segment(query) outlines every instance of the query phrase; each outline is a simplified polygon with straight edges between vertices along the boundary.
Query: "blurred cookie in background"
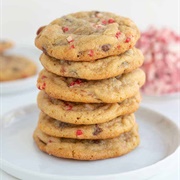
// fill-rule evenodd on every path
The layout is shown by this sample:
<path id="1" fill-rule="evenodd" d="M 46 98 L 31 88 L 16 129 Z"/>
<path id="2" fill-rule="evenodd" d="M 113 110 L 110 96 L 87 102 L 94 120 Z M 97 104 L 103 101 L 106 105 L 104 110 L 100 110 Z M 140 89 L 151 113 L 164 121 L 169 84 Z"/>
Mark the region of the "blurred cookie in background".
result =
<path id="1" fill-rule="evenodd" d="M 137 44 L 137 47 L 142 50 L 143 53 L 145 57 L 144 63 L 142 67 L 146 74 L 146 82 L 144 86 L 142 88 L 142 92 L 146 95 L 165 95 L 180 92 L 180 53 L 179 49 L 180 41 L 180 36 L 172 30 L 167 28 L 158 29 L 154 27 L 150 27 L 150 28 L 143 32 L 142 31 L 141 37 Z"/>
<path id="2" fill-rule="evenodd" d="M 0 54 L 1 54 L 6 50 L 12 48 L 14 45 L 15 44 L 11 41 L 7 40 L 0 40 Z"/>
<path id="3" fill-rule="evenodd" d="M 35 75 L 37 71 L 37 68 L 34 62 L 33 62 L 27 58 L 22 56 L 12 55 L 0 55 L 0 81 L 8 81 L 25 78 L 31 76 Z"/>
<path id="4" fill-rule="evenodd" d="M 0 40 L 0 82 L 6 81 L 10 81 L 20 79 L 29 77 L 35 75 L 37 72 L 37 67 L 36 65 L 33 61 L 29 59 L 24 56 L 15 55 L 14 53 L 9 54 L 9 53 L 8 49 L 13 47 L 14 45 L 14 43 L 12 41 Z"/>

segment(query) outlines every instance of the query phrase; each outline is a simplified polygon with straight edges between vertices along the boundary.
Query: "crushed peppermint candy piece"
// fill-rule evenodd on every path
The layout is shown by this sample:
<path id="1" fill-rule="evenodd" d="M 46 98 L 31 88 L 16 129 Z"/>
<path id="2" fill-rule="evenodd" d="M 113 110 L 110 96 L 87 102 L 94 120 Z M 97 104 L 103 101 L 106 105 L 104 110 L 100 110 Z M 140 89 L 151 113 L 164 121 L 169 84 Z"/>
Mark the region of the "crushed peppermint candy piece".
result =
<path id="1" fill-rule="evenodd" d="M 46 85 L 45 81 L 42 85 L 38 85 L 38 89 L 40 90 L 44 90 L 46 86 Z"/>
<path id="2" fill-rule="evenodd" d="M 72 110 L 73 106 L 70 104 L 66 102 L 65 104 L 66 108 L 66 110 Z"/>
<path id="3" fill-rule="evenodd" d="M 79 84 L 83 83 L 83 81 L 79 79 L 75 79 L 77 80 L 71 82 L 69 86 L 71 87 L 75 85 L 81 85 Z"/>
<path id="4" fill-rule="evenodd" d="M 160 95 L 173 93 L 178 92 L 180 92 L 180 85 L 179 87 L 180 81 L 179 75 L 180 69 L 180 60 L 179 62 L 180 57 L 179 48 L 180 40 L 180 36 L 172 30 L 166 28 L 158 29 L 154 27 L 150 27 L 147 31 L 141 33 L 141 37 L 137 44 L 137 47 L 140 48 L 143 53 L 145 57 L 145 59 L 144 63 L 142 67 L 146 74 L 146 82 L 144 86 L 142 88 L 142 92 L 147 95 Z"/>
<path id="5" fill-rule="evenodd" d="M 118 39 L 120 37 L 121 33 L 122 32 L 117 32 L 115 35 L 116 38 Z"/>
<path id="6" fill-rule="evenodd" d="M 128 36 L 125 41 L 125 43 L 129 43 L 131 40 L 130 36 L 129 38 Z"/>
<path id="7" fill-rule="evenodd" d="M 70 36 L 66 38 L 69 44 L 70 43 L 74 41 L 72 37 Z"/>
<path id="8" fill-rule="evenodd" d="M 88 55 L 92 57 L 94 55 L 94 51 L 92 50 L 91 49 L 88 53 Z"/>
<path id="9" fill-rule="evenodd" d="M 69 28 L 67 27 L 62 27 L 63 32 L 65 32 L 69 31 Z"/>
<path id="10" fill-rule="evenodd" d="M 102 23 L 103 25 L 107 25 L 108 22 L 105 20 L 103 20 Z"/>
<path id="11" fill-rule="evenodd" d="M 76 47 L 73 45 L 71 45 L 70 48 L 74 49 Z"/>
<path id="12" fill-rule="evenodd" d="M 44 75 L 40 78 L 43 79 L 47 78 L 48 77 Z"/>
<path id="13" fill-rule="evenodd" d="M 109 24 L 114 23 L 116 21 L 113 19 L 111 17 L 108 21 Z"/>
<path id="14" fill-rule="evenodd" d="M 83 134 L 82 130 L 77 130 L 76 133 L 77 136 L 79 136 Z"/>
<path id="15" fill-rule="evenodd" d="M 97 29 L 100 29 L 106 26 L 103 25 L 101 24 L 94 24 L 93 22 L 92 26 Z"/>

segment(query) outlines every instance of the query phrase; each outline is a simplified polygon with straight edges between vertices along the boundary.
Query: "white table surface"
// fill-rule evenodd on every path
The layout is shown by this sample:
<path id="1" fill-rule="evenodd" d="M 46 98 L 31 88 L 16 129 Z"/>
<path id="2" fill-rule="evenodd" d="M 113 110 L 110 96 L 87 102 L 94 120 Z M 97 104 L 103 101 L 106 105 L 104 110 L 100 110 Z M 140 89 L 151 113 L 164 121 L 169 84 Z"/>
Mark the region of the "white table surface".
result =
<path id="1" fill-rule="evenodd" d="M 0 114 L 1 116 L 9 111 L 19 107 L 25 106 L 32 103 L 36 103 L 36 98 L 38 91 L 35 87 L 34 88 L 30 90 L 12 94 L 1 95 L 1 110 Z M 146 107 L 150 108 L 159 112 L 165 115 L 171 119 L 176 123 L 179 125 L 180 113 L 177 109 L 180 109 L 180 102 L 177 98 L 167 99 L 162 99 L 154 98 L 148 99 L 150 98 L 144 98 L 142 104 L 140 105 L 144 105 Z M 178 159 L 180 155 L 174 163 L 174 166 L 172 166 L 170 171 L 167 172 L 167 171 L 162 174 L 153 177 L 149 180 L 179 180 L 180 176 L 178 170 L 179 166 Z M 0 170 L 0 180 L 14 180 L 17 178 L 15 178 Z"/>

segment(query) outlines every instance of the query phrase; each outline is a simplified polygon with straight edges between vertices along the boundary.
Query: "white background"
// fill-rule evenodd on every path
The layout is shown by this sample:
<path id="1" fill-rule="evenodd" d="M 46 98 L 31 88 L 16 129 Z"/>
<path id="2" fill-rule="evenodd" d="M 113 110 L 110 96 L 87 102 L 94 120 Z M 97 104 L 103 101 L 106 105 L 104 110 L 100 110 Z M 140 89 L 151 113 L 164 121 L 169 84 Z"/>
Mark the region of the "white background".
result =
<path id="1" fill-rule="evenodd" d="M 18 46 L 23 44 L 26 45 L 34 46 L 34 38 L 35 38 L 37 29 L 41 26 L 49 23 L 54 19 L 66 14 L 78 11 L 92 10 L 107 11 L 113 12 L 118 14 L 124 16 L 128 17 L 135 21 L 141 30 L 147 29 L 146 28 L 151 25 L 155 25 L 159 27 L 169 27 L 178 32 L 178 23 L 180 20 L 178 19 L 179 9 L 178 11 L 179 3 L 178 5 L 179 0 L 1 0 L 1 7 L 0 11 L 1 15 L 0 24 L 1 29 L 0 36 L 1 39 L 9 39 L 14 41 Z M 3 107 L 1 110 L 1 115 L 14 108 L 31 103 L 36 103 L 36 96 L 38 91 L 34 88 L 34 89 L 30 91 L 14 94 L 2 96 L 1 101 Z M 155 99 L 150 101 L 145 99 L 143 104 L 150 108 L 154 109 L 166 115 L 170 118 L 177 123 L 179 118 L 179 114 L 178 107 L 179 102 L 177 99 L 167 100 L 160 100 Z M 152 180 L 178 180 L 178 173 L 177 168 L 171 172 L 165 172 L 164 175 L 152 178 Z M 11 178 L 0 171 L 0 180 L 10 180 Z M 177 161 L 175 166 L 177 167 Z"/>
<path id="2" fill-rule="evenodd" d="M 178 4 L 179 0 L 1 0 L 1 22 L 2 38 L 12 39 L 18 44 L 29 44 L 33 45 L 36 31 L 40 26 L 45 25 L 52 21 L 54 19 L 66 14 L 78 11 L 93 10 L 97 10 L 108 11 L 116 13 L 120 15 L 125 16 L 130 18 L 136 22 L 140 29 L 144 29 L 151 25 L 163 26 L 170 27 L 177 31 L 178 29 Z"/>

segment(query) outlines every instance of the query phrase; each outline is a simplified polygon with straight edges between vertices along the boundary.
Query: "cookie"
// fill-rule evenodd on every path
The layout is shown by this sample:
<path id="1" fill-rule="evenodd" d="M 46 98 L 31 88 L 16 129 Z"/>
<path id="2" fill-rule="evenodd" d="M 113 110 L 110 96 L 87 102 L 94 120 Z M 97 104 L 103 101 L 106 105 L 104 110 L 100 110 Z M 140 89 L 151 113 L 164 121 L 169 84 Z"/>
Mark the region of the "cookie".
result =
<path id="1" fill-rule="evenodd" d="M 0 40 L 0 53 L 2 53 L 6 50 L 12 47 L 13 47 L 13 43 L 10 41 Z"/>
<path id="2" fill-rule="evenodd" d="M 124 73 L 128 73 L 135 69 L 136 69 L 142 65 L 144 59 L 142 54 L 141 51 L 135 48 L 133 48 L 120 55 L 116 56 L 112 56 L 102 59 L 94 61 L 88 62 L 78 62 L 59 60 L 46 55 L 43 53 L 40 57 L 41 64 L 45 67 L 44 68 L 53 73 L 64 77 L 71 77 L 90 80 L 96 80 L 105 79 L 113 77 L 120 75 Z"/>
<path id="3" fill-rule="evenodd" d="M 145 76 L 144 72 L 140 69 L 137 69 L 125 75 L 114 77 L 116 78 L 111 78 L 103 80 L 92 81 L 88 81 L 80 79 L 70 78 L 61 77 L 51 73 L 45 70 L 42 70 L 39 75 L 37 86 L 40 90 L 44 90 L 49 96 L 54 98 L 57 99 L 61 99 L 67 101 L 77 102 L 92 103 L 110 103 L 121 102 L 126 99 L 131 97 L 138 93 L 140 87 L 144 84 L 145 80 Z"/>
<path id="4" fill-rule="evenodd" d="M 48 96 L 44 91 L 40 91 L 37 100 L 38 106 L 42 112 L 55 119 L 64 122 L 74 124 L 90 124 L 103 123 L 111 120 L 119 116 L 130 114 L 136 111 L 139 107 L 139 106 L 141 99 L 140 93 L 131 98 L 127 99 L 120 103 L 112 103 L 108 104 L 100 103 L 93 103 L 89 104 L 83 103 L 69 102 L 55 99 Z"/>
<path id="5" fill-rule="evenodd" d="M 37 32 L 37 36 L 35 40 L 35 45 L 44 52 L 44 53 L 61 60 L 80 61 L 91 61 L 105 57 L 114 55 L 118 55 L 132 48 L 140 37 L 140 33 L 137 27 L 134 22 L 129 19 L 112 13 L 106 12 L 88 11 L 90 12 L 79 12 L 72 14 L 67 15 L 57 19 L 52 22 L 48 25 L 40 28 Z"/>
<path id="6" fill-rule="evenodd" d="M 37 71 L 37 67 L 36 67 L 35 63 L 30 60 L 26 58 L 21 56 L 9 55 L 0 55 L 0 81 L 8 81 L 25 78 L 31 76 L 35 75 Z"/>
<path id="7" fill-rule="evenodd" d="M 40 130 L 36 129 L 34 133 L 34 139 L 37 145 L 40 150 L 46 152 L 47 154 L 63 158 L 67 158 L 81 160 L 94 160 L 111 158 L 120 156 L 125 154 L 131 151 L 137 147 L 139 145 L 140 141 L 138 133 L 138 129 L 136 125 L 130 132 L 127 132 L 122 134 L 118 137 L 110 139 L 102 140 L 83 140 L 75 139 L 59 138 L 50 136 L 44 133 Z"/>
<path id="8" fill-rule="evenodd" d="M 104 139 L 113 138 L 119 136 L 123 133 L 127 132 L 131 130 L 135 124 L 135 119 L 134 114 L 132 114 L 124 116 L 120 116 L 112 120 L 105 123 L 89 125 L 77 125 L 61 122 L 63 121 L 56 120 L 43 113 L 40 113 L 38 125 L 38 128 L 43 132 L 51 136 L 66 138 L 79 139 Z"/>

